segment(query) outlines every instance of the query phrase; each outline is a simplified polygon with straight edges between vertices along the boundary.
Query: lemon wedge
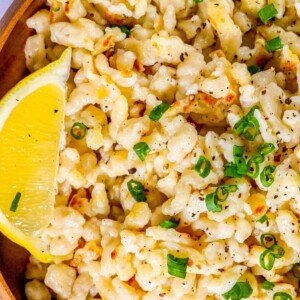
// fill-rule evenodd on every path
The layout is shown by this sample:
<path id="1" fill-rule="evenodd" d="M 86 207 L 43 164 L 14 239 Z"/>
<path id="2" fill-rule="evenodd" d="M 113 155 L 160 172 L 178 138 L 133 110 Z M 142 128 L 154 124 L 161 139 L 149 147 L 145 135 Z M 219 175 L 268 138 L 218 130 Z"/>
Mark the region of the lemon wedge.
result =
<path id="1" fill-rule="evenodd" d="M 54 208 L 59 149 L 64 120 L 64 111 L 66 95 L 66 82 L 69 76 L 71 56 L 71 49 L 66 49 L 60 59 L 30 75 L 21 81 L 10 91 L 4 97 L 0 103 L 0 231 L 10 239 L 25 248 L 43 262 L 50 262 L 53 258 L 45 248 L 40 237 L 41 233 L 49 224 Z"/>

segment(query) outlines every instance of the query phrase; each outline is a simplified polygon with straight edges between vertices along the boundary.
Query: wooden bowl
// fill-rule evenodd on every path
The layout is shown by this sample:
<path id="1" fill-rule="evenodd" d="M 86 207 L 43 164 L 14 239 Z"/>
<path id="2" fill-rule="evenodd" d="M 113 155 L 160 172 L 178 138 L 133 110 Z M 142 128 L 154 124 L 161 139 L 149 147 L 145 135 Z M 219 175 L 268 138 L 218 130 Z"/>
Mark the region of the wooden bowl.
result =
<path id="1" fill-rule="evenodd" d="M 23 77 L 27 74 L 25 63 L 24 48 L 26 39 L 34 32 L 26 26 L 26 20 L 45 4 L 45 0 L 15 0 L 0 22 L 0 99 L 10 89 Z M 18 299 L 16 300 L 26 299 L 24 293 L 24 274 L 27 260 L 29 255 L 27 251 L 7 239 L 0 232 L 0 300 L 7 300 Z"/>

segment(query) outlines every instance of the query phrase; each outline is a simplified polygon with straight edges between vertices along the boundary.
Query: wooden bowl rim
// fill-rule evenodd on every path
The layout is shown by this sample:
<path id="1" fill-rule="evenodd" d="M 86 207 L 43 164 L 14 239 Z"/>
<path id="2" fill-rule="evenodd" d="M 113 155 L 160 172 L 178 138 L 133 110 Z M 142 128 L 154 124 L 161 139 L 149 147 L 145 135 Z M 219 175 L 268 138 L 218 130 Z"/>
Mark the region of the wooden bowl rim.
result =
<path id="1" fill-rule="evenodd" d="M 8 286 L 1 272 L 0 273 L 0 299 L 3 300 L 15 300 L 15 298 Z"/>
<path id="2" fill-rule="evenodd" d="M 8 51 L 4 45 L 8 45 L 10 41 L 10 36 L 13 36 L 14 29 L 18 29 L 18 23 L 21 24 L 20 20 L 21 20 L 23 16 L 26 16 L 26 11 L 30 10 L 30 5 L 36 4 L 35 1 L 33 0 L 14 0 L 5 13 L 0 21 L 0 54 Z M 9 278 L 4 278 L 5 270 L 7 270 L 3 268 L 9 268 L 9 260 L 6 266 L 2 266 L 2 271 L 0 267 L 0 300 L 11 300 L 22 299 L 24 298 L 20 295 L 24 293 L 24 290 L 20 291 L 11 283 L 10 283 Z M 12 250 L 12 255 L 18 255 L 19 252 L 15 249 L 11 248 L 12 242 L 10 242 L 10 248 L 7 248 Z M 13 265 L 9 271 L 11 274 L 16 274 L 20 271 L 15 269 Z M 10 76 L 0 76 L 2 83 L 6 80 L 5 78 Z M 1 65 L 4 66 L 7 61 L 1 61 Z M 0 232 L 0 241 L 3 237 Z M 41 2 L 40 0 L 36 2 Z M 11 285 L 9 287 L 9 282 Z M 14 295 L 15 291 L 17 293 Z M 13 275 L 11 276 L 17 276 Z"/>
<path id="3" fill-rule="evenodd" d="M 29 6 L 33 1 L 34 0 L 15 0 L 9 7 L 8 9 L 0 21 L 1 26 L 0 27 L 0 51 L 1 51 L 4 45 L 17 23 L 23 15 Z"/>

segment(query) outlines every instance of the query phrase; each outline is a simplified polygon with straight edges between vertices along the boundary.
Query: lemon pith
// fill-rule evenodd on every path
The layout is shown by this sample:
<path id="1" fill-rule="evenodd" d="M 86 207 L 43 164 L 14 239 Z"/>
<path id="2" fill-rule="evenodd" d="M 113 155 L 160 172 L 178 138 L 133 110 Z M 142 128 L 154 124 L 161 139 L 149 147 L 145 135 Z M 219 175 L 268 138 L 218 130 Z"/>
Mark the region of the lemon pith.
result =
<path id="1" fill-rule="evenodd" d="M 53 210 L 55 198 L 55 185 L 60 138 L 63 126 L 66 85 L 70 68 L 71 50 L 67 49 L 60 59 L 27 77 L 15 86 L 0 102 L 0 226 L 0 230 L 9 238 L 27 249 L 43 261 L 49 261 L 52 257 L 46 253 L 39 238 L 41 231 L 49 224 Z M 22 193 L 16 212 L 10 211 L 11 204 L 17 192 Z"/>

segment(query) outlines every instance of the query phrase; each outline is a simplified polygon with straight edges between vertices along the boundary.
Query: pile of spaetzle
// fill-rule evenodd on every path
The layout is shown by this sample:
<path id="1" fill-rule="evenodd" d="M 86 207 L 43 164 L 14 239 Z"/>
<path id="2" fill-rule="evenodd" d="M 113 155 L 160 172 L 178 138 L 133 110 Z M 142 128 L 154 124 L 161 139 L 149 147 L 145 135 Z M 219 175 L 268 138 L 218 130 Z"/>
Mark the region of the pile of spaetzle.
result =
<path id="1" fill-rule="evenodd" d="M 68 97 L 66 106 L 65 129 L 58 170 L 56 206 L 52 222 L 42 235 L 44 243 L 56 258 L 53 264 L 43 264 L 31 256 L 26 270 L 26 295 L 29 300 L 65 299 L 148 300 L 261 299 L 286 300 L 299 299 L 300 257 L 300 126 L 300 36 L 300 0 L 74 0 L 48 0 L 48 9 L 42 9 L 26 21 L 36 33 L 27 39 L 25 50 L 27 67 L 32 72 L 57 59 L 66 47 L 73 47 L 71 74 L 68 83 Z"/>

